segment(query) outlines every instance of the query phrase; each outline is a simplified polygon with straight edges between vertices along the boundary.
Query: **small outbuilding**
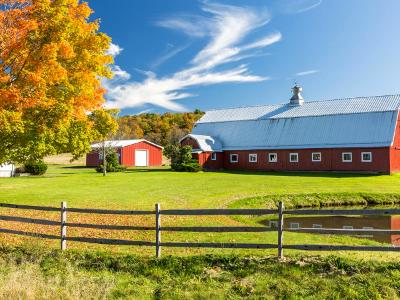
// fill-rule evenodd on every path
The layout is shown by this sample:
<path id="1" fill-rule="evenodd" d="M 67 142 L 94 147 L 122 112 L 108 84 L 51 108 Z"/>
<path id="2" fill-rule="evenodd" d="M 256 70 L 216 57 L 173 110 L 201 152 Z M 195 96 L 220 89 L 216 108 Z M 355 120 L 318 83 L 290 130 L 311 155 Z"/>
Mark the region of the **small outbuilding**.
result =
<path id="1" fill-rule="evenodd" d="M 130 140 L 119 140 L 105 141 L 105 146 L 109 148 L 114 148 L 119 158 L 119 164 L 126 166 L 134 166 L 141 167 L 158 166 L 162 166 L 162 157 L 163 147 L 144 139 L 134 139 Z M 96 167 L 101 163 L 103 159 L 101 151 L 104 142 L 92 144 L 92 151 L 86 155 L 86 166 Z"/>
<path id="2" fill-rule="evenodd" d="M 15 166 L 12 164 L 0 164 L 0 177 L 13 177 L 15 173 Z"/>

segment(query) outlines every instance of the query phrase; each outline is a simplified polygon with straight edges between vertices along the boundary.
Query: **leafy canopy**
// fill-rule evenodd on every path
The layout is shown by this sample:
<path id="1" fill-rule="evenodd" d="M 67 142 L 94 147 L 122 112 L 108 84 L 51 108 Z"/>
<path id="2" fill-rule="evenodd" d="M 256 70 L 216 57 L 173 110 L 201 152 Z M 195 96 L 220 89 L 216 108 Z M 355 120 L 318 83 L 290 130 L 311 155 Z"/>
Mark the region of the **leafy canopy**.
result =
<path id="1" fill-rule="evenodd" d="M 195 110 L 194 112 L 176 113 L 170 113 L 168 112 L 163 114 L 147 113 L 131 116 L 125 116 L 118 118 L 119 128 L 116 136 L 121 139 L 129 139 L 144 138 L 163 146 L 179 143 L 180 138 L 191 132 L 194 124 L 197 121 L 205 114 L 199 110 Z"/>
<path id="2" fill-rule="evenodd" d="M 103 96 L 105 92 L 101 85 L 101 77 L 111 78 L 112 74 L 109 66 L 113 61 L 112 57 L 106 53 L 110 43 L 110 38 L 99 31 L 99 20 L 89 21 L 92 12 L 87 3 L 76 0 L 0 0 L 0 163 L 7 161 L 23 162 L 29 159 L 39 159 L 49 154 L 71 152 L 75 158 L 90 150 L 90 143 L 98 134 L 94 127 L 94 122 L 88 113 L 100 109 L 104 101 Z"/>

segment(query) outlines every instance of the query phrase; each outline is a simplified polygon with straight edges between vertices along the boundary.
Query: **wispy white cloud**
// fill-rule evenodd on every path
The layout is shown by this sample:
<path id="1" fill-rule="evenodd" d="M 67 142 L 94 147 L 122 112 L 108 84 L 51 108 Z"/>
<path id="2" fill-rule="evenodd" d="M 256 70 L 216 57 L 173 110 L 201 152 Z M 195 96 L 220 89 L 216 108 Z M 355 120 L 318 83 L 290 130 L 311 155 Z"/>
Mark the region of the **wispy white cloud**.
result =
<path id="1" fill-rule="evenodd" d="M 295 76 L 305 76 L 317 73 L 320 71 L 318 70 L 308 70 L 306 71 L 302 71 L 295 74 Z"/>
<path id="2" fill-rule="evenodd" d="M 168 60 L 175 56 L 184 50 L 190 45 L 188 44 L 184 45 L 180 47 L 174 47 L 174 46 L 170 44 L 166 47 L 168 48 L 166 53 L 162 55 L 151 64 L 151 69 L 155 69 L 164 63 Z"/>
<path id="3" fill-rule="evenodd" d="M 228 63 L 232 63 L 246 58 L 261 55 L 257 51 L 281 40 L 283 36 L 278 32 L 274 32 L 254 41 L 244 42 L 250 33 L 268 23 L 270 16 L 266 10 L 256 10 L 246 7 L 241 7 L 205 2 L 201 8 L 209 17 L 191 16 L 183 16 L 176 18 L 161 20 L 156 23 L 160 26 L 180 31 L 192 37 L 200 37 L 209 39 L 205 47 L 198 52 L 189 63 L 188 67 L 170 75 L 159 78 L 154 72 L 146 72 L 146 77 L 142 82 L 130 81 L 121 82 L 122 76 L 116 76 L 117 78 L 110 80 L 104 80 L 104 84 L 107 90 L 107 106 L 111 107 L 126 108 L 150 104 L 176 111 L 184 110 L 183 106 L 175 101 L 193 96 L 187 89 L 194 87 L 231 82 L 253 82 L 267 80 L 267 77 L 251 74 L 247 65 L 243 64 L 234 66 L 227 66 Z"/>
<path id="4" fill-rule="evenodd" d="M 286 2 L 287 6 L 286 9 L 287 13 L 296 14 L 305 12 L 315 8 L 322 4 L 322 0 L 292 0 L 288 2 Z"/>
<path id="5" fill-rule="evenodd" d="M 120 54 L 123 50 L 124 49 L 119 46 L 119 45 L 112 43 L 111 43 L 109 48 L 106 53 L 109 55 L 116 56 Z"/>
<path id="6" fill-rule="evenodd" d="M 304 8 L 298 10 L 297 13 L 300 13 L 308 11 L 315 8 L 321 4 L 322 2 L 322 0 L 319 0 L 317 1 L 313 4 L 309 5 L 308 7 L 304 7 Z"/>
<path id="7" fill-rule="evenodd" d="M 182 15 L 182 16 L 160 20 L 155 23 L 158 26 L 170 29 L 178 30 L 186 34 L 191 37 L 204 37 L 208 35 L 212 30 L 212 28 L 208 18 L 200 16 L 186 15 Z"/>

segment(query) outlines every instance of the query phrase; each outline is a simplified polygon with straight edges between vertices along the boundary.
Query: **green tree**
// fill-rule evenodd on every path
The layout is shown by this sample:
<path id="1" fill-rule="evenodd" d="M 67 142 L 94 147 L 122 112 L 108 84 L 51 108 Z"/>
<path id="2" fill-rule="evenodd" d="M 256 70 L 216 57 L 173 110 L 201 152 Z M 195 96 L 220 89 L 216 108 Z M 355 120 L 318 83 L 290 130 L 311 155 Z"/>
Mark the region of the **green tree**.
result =
<path id="1" fill-rule="evenodd" d="M 21 162 L 41 160 L 45 155 L 67 152 L 72 152 L 75 158 L 87 151 L 93 138 L 92 125 L 87 113 L 100 108 L 104 102 L 105 91 L 101 85 L 101 77 L 112 77 L 109 66 L 114 60 L 107 53 L 110 43 L 110 38 L 99 31 L 99 20 L 89 20 L 92 12 L 87 3 L 79 0 L 0 0 L 0 150 L 0 163 L 7 161 Z"/>
<path id="2" fill-rule="evenodd" d="M 118 124 L 116 120 L 118 112 L 118 110 L 111 110 L 101 109 L 93 112 L 90 116 L 90 118 L 93 123 L 93 132 L 95 140 L 100 141 L 101 147 L 97 148 L 97 151 L 102 154 L 103 160 L 103 176 L 106 176 L 107 172 L 107 158 L 109 154 L 115 153 L 115 148 L 111 140 L 113 136 L 116 132 L 118 128 Z"/>
<path id="3" fill-rule="evenodd" d="M 197 172 L 201 170 L 201 166 L 199 164 L 196 160 L 192 159 L 192 146 L 184 146 L 182 147 L 178 145 L 170 145 L 164 148 L 164 155 L 171 160 L 171 168 L 176 171 Z"/>

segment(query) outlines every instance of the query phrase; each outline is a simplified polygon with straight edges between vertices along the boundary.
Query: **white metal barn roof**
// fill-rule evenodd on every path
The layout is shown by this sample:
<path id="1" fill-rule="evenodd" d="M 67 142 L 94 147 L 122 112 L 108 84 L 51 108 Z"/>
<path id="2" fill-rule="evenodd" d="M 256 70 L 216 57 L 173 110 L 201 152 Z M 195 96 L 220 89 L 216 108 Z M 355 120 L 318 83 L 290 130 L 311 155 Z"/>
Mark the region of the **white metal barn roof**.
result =
<path id="1" fill-rule="evenodd" d="M 393 140 L 400 103 L 400 95 L 389 95 L 387 96 L 363 97 L 321 101 L 305 102 L 301 105 L 279 104 L 208 111 L 196 124 L 193 130 L 193 135 L 206 135 L 220 141 L 223 150 L 268 149 L 290 149 L 348 147 L 383 147 L 390 146 Z"/>
<path id="2" fill-rule="evenodd" d="M 120 148 L 135 144 L 139 143 L 140 142 L 146 142 L 160 148 L 164 148 L 161 146 L 151 142 L 144 139 L 132 139 L 130 140 L 109 140 L 105 141 L 106 148 L 107 147 L 109 147 Z M 94 149 L 103 147 L 103 142 L 99 142 L 99 143 L 92 144 L 91 147 Z"/>

